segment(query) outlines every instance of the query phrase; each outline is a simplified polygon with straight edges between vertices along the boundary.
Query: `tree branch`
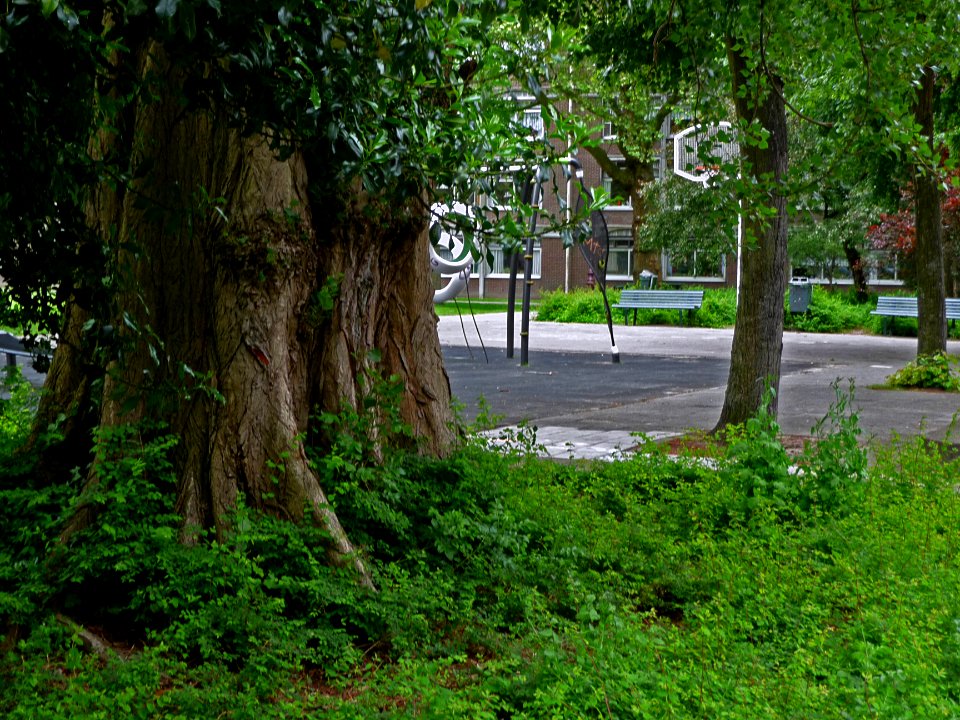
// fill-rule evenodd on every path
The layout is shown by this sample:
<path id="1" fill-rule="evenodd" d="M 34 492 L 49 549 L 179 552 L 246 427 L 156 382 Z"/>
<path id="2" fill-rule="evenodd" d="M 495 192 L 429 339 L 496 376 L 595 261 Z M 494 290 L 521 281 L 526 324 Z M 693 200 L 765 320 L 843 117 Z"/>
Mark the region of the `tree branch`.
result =
<path id="1" fill-rule="evenodd" d="M 763 5 L 761 1 L 760 8 L 760 14 L 759 41 L 761 65 L 765 76 L 768 78 L 770 86 L 787 108 L 791 110 L 797 117 L 804 121 L 820 127 L 831 129 L 835 127 L 835 123 L 818 120 L 804 113 L 792 104 L 785 96 L 780 87 L 780 81 L 778 77 L 773 74 L 768 65 L 765 51 Z"/>

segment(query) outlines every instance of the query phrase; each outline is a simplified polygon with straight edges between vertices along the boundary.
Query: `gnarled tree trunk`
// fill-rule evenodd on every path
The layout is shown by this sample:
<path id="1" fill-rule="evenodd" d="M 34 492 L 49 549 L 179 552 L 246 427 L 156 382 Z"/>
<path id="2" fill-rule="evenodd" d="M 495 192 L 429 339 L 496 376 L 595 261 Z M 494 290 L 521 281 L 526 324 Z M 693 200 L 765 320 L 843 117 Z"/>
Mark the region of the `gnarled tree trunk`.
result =
<path id="1" fill-rule="evenodd" d="M 185 71 L 168 65 L 162 47 L 149 42 L 136 55 L 139 78 L 152 78 L 153 99 L 140 99 L 106 152 L 130 152 L 132 166 L 151 170 L 129 187 L 101 184 L 90 203 L 90 221 L 112 250 L 123 283 L 116 296 L 112 358 L 104 368 L 91 360 L 84 338 L 98 331 L 79 308 L 73 307 L 50 373 L 40 415 L 43 424 L 65 407 L 83 408 L 95 400 L 101 409 L 94 422 L 102 426 L 151 419 L 162 420 L 180 440 L 175 461 L 179 479 L 177 505 L 187 529 L 198 526 L 225 530 L 239 494 L 256 509 L 297 520 L 309 514 L 330 532 L 334 557 L 347 562 L 353 552 L 307 459 L 302 442 L 313 406 L 336 413 L 344 402 L 357 406 L 364 391 L 357 383 L 361 364 L 372 364 L 372 350 L 380 350 L 379 371 L 403 384 L 400 414 L 422 440 L 423 451 L 441 454 L 454 439 L 449 383 L 443 367 L 435 325 L 427 250 L 426 219 L 411 208 L 379 206 L 353 186 L 339 196 L 311 197 L 306 161 L 299 153 L 279 160 L 262 137 L 244 137 L 213 109 L 186 113 L 177 102 Z M 332 313 L 318 309 L 318 292 L 335 295 Z M 64 427 L 68 435 L 84 434 L 90 429 L 80 422 Z M 92 520 L 90 513 L 78 513 L 74 528 Z M 89 381 L 105 372 L 102 385 Z"/>
<path id="2" fill-rule="evenodd" d="M 788 150 L 785 108 L 780 89 L 765 88 L 759 95 L 757 89 L 760 78 L 752 76 L 746 60 L 732 39 L 727 38 L 728 54 L 733 80 L 733 95 L 738 118 L 748 123 L 756 121 L 769 133 L 766 148 L 742 141 L 741 152 L 752 176 L 769 187 L 767 201 L 770 211 L 763 222 L 753 221 L 746 229 L 749 242 L 745 243 L 742 260 L 741 285 L 731 357 L 731 364 L 724 402 L 716 429 L 746 421 L 760 409 L 767 389 L 778 390 L 780 381 L 784 318 L 784 297 L 787 281 L 787 224 L 786 199 L 779 189 L 787 170 Z M 777 397 L 773 396 L 770 409 L 776 415 Z M 777 78 L 766 78 L 769 83 L 780 83 Z"/>

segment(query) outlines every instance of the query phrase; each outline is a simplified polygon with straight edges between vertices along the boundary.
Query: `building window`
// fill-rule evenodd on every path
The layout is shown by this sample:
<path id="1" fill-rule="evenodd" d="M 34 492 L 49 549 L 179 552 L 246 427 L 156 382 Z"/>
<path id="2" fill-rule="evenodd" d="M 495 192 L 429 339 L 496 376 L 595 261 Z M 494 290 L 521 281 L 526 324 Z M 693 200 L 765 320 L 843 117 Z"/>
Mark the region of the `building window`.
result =
<path id="1" fill-rule="evenodd" d="M 726 263 L 726 254 L 720 250 L 694 250 L 687 253 L 664 253 L 663 260 L 664 274 L 667 280 L 688 280 L 721 281 L 725 279 Z"/>
<path id="2" fill-rule="evenodd" d="M 487 266 L 488 268 L 487 277 L 508 277 L 510 272 L 510 266 L 509 257 L 504 253 L 504 249 L 500 245 L 494 244 L 489 247 L 490 258 L 493 264 Z M 533 256 L 532 278 L 540 278 L 541 274 L 541 247 L 539 241 L 535 241 Z M 520 257 L 520 268 L 518 273 L 518 277 L 523 275 L 523 248 L 518 250 Z"/>
<path id="3" fill-rule="evenodd" d="M 544 126 L 540 108 L 538 105 L 537 107 L 525 109 L 519 119 L 521 123 L 524 127 L 528 128 L 530 136 L 534 138 L 539 139 L 544 137 Z"/>
<path id="4" fill-rule="evenodd" d="M 903 284 L 900 276 L 899 259 L 897 253 L 891 252 L 872 253 L 869 257 L 869 281 L 880 284 Z"/>
<path id="5" fill-rule="evenodd" d="M 632 207 L 631 195 L 629 186 L 613 179 L 605 172 L 601 174 L 601 186 L 611 198 L 613 202 L 608 208 L 615 209 L 619 208 L 628 209 Z M 618 167 L 625 167 L 625 162 L 622 160 L 613 160 Z"/>
<path id="6" fill-rule="evenodd" d="M 613 141 L 617 139 L 617 130 L 615 125 L 611 120 L 603 123 L 602 136 L 603 141 Z"/>
<path id="7" fill-rule="evenodd" d="M 799 263 L 793 263 L 791 269 L 791 276 L 807 277 L 811 282 L 819 284 L 848 284 L 852 282 L 852 274 L 846 261 L 839 258 L 834 258 L 825 261 L 809 260 Z"/>
<path id="8" fill-rule="evenodd" d="M 631 230 L 626 228 L 609 229 L 609 252 L 606 275 L 608 279 L 627 280 L 632 279 L 634 243 Z"/>
<path id="9" fill-rule="evenodd" d="M 492 175 L 485 177 L 482 181 L 485 191 L 477 196 L 477 205 L 488 210 L 509 211 L 514 207 L 516 200 L 522 198 L 523 188 L 519 187 L 519 178 L 509 173 L 498 175 Z"/>

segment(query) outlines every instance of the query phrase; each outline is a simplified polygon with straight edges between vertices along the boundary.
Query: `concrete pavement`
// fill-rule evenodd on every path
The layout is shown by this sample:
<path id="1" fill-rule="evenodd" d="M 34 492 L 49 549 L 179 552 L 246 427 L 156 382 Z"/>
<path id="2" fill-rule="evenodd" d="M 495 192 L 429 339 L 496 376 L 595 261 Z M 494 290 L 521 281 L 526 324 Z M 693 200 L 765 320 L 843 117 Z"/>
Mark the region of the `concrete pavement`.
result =
<path id="1" fill-rule="evenodd" d="M 594 437 L 587 447 L 629 447 L 632 433 L 643 433 L 656 437 L 679 434 L 691 429 L 709 430 L 716 423 L 723 403 L 733 330 L 652 326 L 614 326 L 621 363 L 610 362 L 610 341 L 606 326 L 531 322 L 529 366 L 520 368 L 519 315 L 516 322 L 515 358 L 506 359 L 506 314 L 487 314 L 474 317 L 441 316 L 438 329 L 453 392 L 463 405 L 466 419 L 476 417 L 479 397 L 509 426 L 524 420 L 546 433 L 559 455 L 596 431 L 614 434 Z M 778 423 L 785 434 L 807 435 L 815 423 L 825 415 L 836 398 L 833 382 L 845 391 L 854 382 L 854 404 L 865 439 L 887 440 L 893 435 L 923 435 L 940 441 L 956 435 L 953 429 L 960 406 L 960 395 L 936 392 L 879 390 L 872 388 L 915 357 L 915 338 L 785 333 Z M 960 354 L 960 342 L 951 341 L 948 350 Z M 575 456 L 598 456 L 606 453 L 588 450 Z M 480 341 L 488 349 L 485 360 Z"/>
<path id="2" fill-rule="evenodd" d="M 454 394 L 463 406 L 462 416 L 471 421 L 481 412 L 480 398 L 492 415 L 501 417 L 500 426 L 512 427 L 523 421 L 537 427 L 538 439 L 548 454 L 559 457 L 610 457 L 635 444 L 637 432 L 656 438 L 681 434 L 691 429 L 710 430 L 718 419 L 724 396 L 733 330 L 653 326 L 614 326 L 621 363 L 611 363 L 609 335 L 606 326 L 531 322 L 529 365 L 520 368 L 519 315 L 515 327 L 515 358 L 505 358 L 506 316 L 502 313 L 470 317 L 444 316 L 439 319 L 438 332 Z M 835 400 L 834 381 L 845 391 L 853 381 L 855 388 L 854 404 L 866 440 L 921 434 L 934 440 L 957 439 L 955 426 L 960 409 L 960 395 L 940 392 L 878 390 L 872 388 L 915 357 L 915 338 L 785 333 L 778 421 L 784 434 L 806 435 Z M 30 381 L 39 387 L 44 377 L 31 369 L 27 358 L 18 357 L 18 363 Z M 950 341 L 948 351 L 960 355 L 960 341 Z"/>

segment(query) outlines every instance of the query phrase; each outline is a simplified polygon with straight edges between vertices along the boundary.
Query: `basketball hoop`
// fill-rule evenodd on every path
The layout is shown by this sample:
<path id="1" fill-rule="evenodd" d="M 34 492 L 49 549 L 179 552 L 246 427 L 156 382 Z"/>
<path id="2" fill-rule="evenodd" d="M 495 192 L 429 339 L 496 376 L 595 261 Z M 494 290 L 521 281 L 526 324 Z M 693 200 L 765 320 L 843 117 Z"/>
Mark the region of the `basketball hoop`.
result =
<path id="1" fill-rule="evenodd" d="M 707 186 L 711 178 L 719 174 L 723 163 L 727 163 L 739 156 L 739 146 L 731 130 L 731 123 L 722 121 L 714 125 L 705 126 L 697 124 L 674 135 L 674 173 L 683 178 Z M 743 235 L 742 204 L 741 200 L 741 209 L 737 219 L 737 264 L 736 297 L 739 304 L 742 271 L 742 241 Z"/>
<path id="2" fill-rule="evenodd" d="M 731 124 L 725 120 L 714 125 L 705 126 L 699 125 L 692 126 L 674 135 L 674 173 L 688 180 L 705 184 L 720 171 L 722 164 L 730 161 L 739 155 L 739 144 L 732 139 Z"/>

